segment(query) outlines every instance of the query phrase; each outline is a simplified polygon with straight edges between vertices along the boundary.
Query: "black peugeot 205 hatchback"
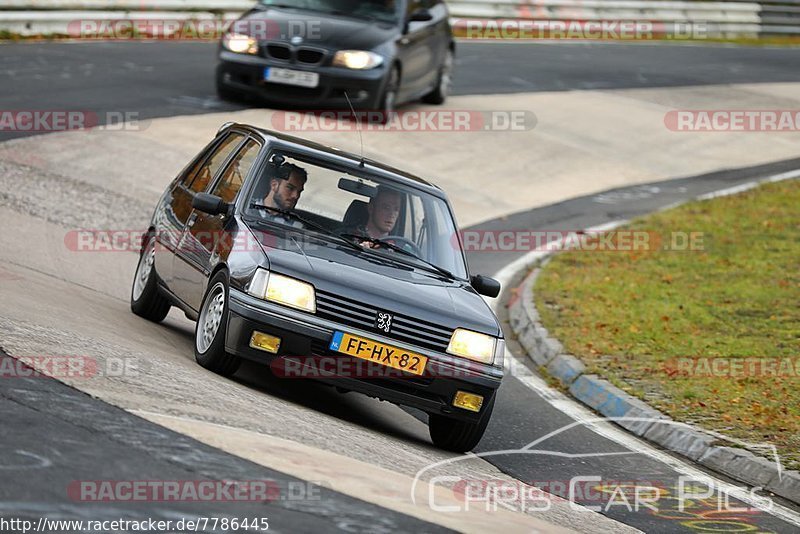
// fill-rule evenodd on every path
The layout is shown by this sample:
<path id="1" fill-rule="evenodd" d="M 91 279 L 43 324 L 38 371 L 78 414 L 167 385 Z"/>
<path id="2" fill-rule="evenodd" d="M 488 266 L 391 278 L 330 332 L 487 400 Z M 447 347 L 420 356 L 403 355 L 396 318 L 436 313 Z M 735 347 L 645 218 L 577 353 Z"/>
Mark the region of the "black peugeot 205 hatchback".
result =
<path id="1" fill-rule="evenodd" d="M 420 99 L 432 104 L 443 104 L 449 92 L 455 50 L 448 10 L 443 0 L 261 0 L 257 5 L 232 24 L 221 40 L 216 75 L 217 92 L 222 99 L 235 100 L 248 96 L 279 104 L 311 108 L 348 108 L 348 98 L 355 108 L 390 114 L 398 104 Z"/>
<path id="2" fill-rule="evenodd" d="M 451 207 L 442 189 L 402 171 L 332 148 L 252 126 L 229 123 L 175 178 L 160 199 L 144 238 L 131 294 L 132 312 L 159 323 L 175 305 L 196 322 L 194 346 L 196 360 L 204 367 L 226 376 L 235 373 L 243 358 L 269 365 L 276 375 L 318 379 L 343 391 L 354 391 L 428 412 L 431 440 L 442 449 L 467 452 L 479 442 L 488 423 L 503 374 L 504 339 L 497 318 L 480 294 L 496 298 L 500 283 L 483 275 L 470 276 Z"/>

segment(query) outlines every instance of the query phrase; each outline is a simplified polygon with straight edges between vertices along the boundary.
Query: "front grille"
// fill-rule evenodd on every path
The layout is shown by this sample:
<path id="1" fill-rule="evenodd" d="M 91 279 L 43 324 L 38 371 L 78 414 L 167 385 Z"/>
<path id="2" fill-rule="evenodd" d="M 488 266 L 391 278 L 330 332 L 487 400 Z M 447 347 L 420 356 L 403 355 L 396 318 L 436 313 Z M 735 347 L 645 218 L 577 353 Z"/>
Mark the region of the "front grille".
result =
<path id="1" fill-rule="evenodd" d="M 276 59 L 288 61 L 291 57 L 291 52 L 288 46 L 283 45 L 269 44 L 266 48 L 268 55 Z"/>
<path id="2" fill-rule="evenodd" d="M 295 63 L 297 62 L 312 65 L 320 64 L 323 60 L 325 56 L 325 52 L 319 49 L 302 47 L 298 48 L 291 47 L 287 45 L 278 43 L 269 43 L 261 48 L 263 56 L 283 61 Z"/>
<path id="3" fill-rule="evenodd" d="M 445 352 L 450 340 L 452 330 L 429 322 L 406 316 L 395 314 L 390 310 L 379 310 L 392 313 L 393 317 L 391 331 L 388 335 L 375 327 L 376 316 L 379 309 L 368 304 L 328 293 L 317 291 L 316 296 L 317 316 L 342 324 L 373 332 L 423 348 L 439 352 Z"/>
<path id="4" fill-rule="evenodd" d="M 313 49 L 302 48 L 297 51 L 296 56 L 298 61 L 302 63 L 315 64 L 320 63 L 324 56 L 323 52 Z"/>

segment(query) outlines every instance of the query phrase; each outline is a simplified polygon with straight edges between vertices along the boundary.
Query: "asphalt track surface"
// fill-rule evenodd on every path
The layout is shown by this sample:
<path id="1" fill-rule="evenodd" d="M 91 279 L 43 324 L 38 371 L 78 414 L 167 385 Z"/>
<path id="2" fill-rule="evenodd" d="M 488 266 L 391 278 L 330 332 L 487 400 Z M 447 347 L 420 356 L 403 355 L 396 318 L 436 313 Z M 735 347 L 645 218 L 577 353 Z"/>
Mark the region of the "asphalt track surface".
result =
<path id="1" fill-rule="evenodd" d="M 76 506 L 61 492 L 52 492 L 56 480 L 97 479 L 146 479 L 148 472 L 163 479 L 220 478 L 271 478 L 288 484 L 289 477 L 215 450 L 145 422 L 51 380 L 33 379 L 23 386 L 0 385 L 0 401 L 4 406 L 3 439 L 5 450 L 36 443 L 46 431 L 65 471 L 44 477 L 29 471 L 6 472 L 0 487 L 5 514 L 36 516 L 57 510 L 66 517 L 75 517 L 77 507 L 90 518 L 135 516 L 138 509 L 95 506 L 91 511 Z M 64 109 L 137 112 L 144 118 L 237 109 L 214 98 L 212 79 L 214 45 L 199 43 L 60 43 L 3 45 L 0 49 L 0 109 Z M 455 94 L 486 94 L 500 92 L 698 85 L 725 83 L 800 80 L 800 54 L 795 50 L 743 48 L 604 44 L 524 45 L 460 43 Z M 482 223 L 473 230 L 582 228 L 639 215 L 697 195 L 800 167 L 800 159 L 759 167 L 626 188 L 572 200 Z M 485 458 L 504 472 L 524 482 L 567 481 L 574 476 L 598 475 L 613 481 L 651 481 L 675 490 L 679 473 L 668 465 L 624 447 L 582 426 L 549 439 L 544 447 L 560 455 L 504 455 Z M 504 380 L 490 426 L 476 452 L 517 449 L 574 421 L 514 376 Z M 373 525 L 375 507 L 332 492 L 325 492 L 324 506 L 297 510 L 286 505 L 270 506 L 270 515 L 300 531 L 316 530 L 321 522 L 335 520 L 337 527 Z M 675 512 L 656 514 L 613 506 L 604 514 L 647 532 L 695 532 L 691 516 Z M 719 531 L 738 527 L 766 532 L 793 532 L 798 528 L 765 512 L 720 518 Z M 472 272 L 494 273 L 517 258 L 521 253 L 469 255 Z M 384 513 L 378 525 L 388 530 L 431 531 L 438 527 L 395 513 Z M 229 516 L 253 515 L 257 510 L 240 503 L 241 510 L 226 507 L 218 513 Z M 193 514 L 191 507 L 155 510 L 165 517 Z M 19 501 L 40 501 L 42 508 L 20 509 Z M 91 413 L 91 418 L 74 418 L 67 407 Z M 579 455 L 622 452 L 628 454 L 587 458 Z M 181 450 L 193 463 L 180 464 Z M 195 470 L 199 461 L 208 461 L 201 473 Z"/>
<path id="2" fill-rule="evenodd" d="M 5 445 L 13 444 L 13 450 L 5 446 L 2 462 L 3 480 L 0 486 L 0 517 L 28 520 L 36 524 L 43 515 L 52 520 L 90 520 L 94 521 L 151 518 L 156 521 L 209 518 L 267 519 L 272 529 L 308 532 L 325 532 L 331 529 L 355 532 L 448 532 L 445 528 L 364 502 L 230 455 L 144 420 L 46 377 L 32 377 L 0 381 L 0 407 Z M 89 493 L 81 493 L 78 480 L 153 480 L 193 482 L 236 480 L 263 484 L 264 493 L 253 493 L 253 501 L 210 502 L 116 503 L 112 505 L 87 501 Z M 0 350 L 0 366 L 9 364 L 7 355 Z M 68 496 L 63 488 L 72 488 Z M 267 501 L 261 501 L 261 495 L 267 495 Z M 42 435 L 48 435 L 45 445 Z"/>
<path id="3" fill-rule="evenodd" d="M 134 112 L 142 119 L 240 109 L 237 105 L 217 100 L 215 93 L 213 75 L 216 59 L 216 44 L 203 42 L 90 42 L 0 44 L 0 110 L 76 110 L 97 112 L 102 120 L 107 112 Z M 708 85 L 713 84 L 800 81 L 800 54 L 797 49 L 635 44 L 607 43 L 480 43 L 458 42 L 453 95 Z M 32 132 L 0 132 L 0 141 L 36 133 Z"/>

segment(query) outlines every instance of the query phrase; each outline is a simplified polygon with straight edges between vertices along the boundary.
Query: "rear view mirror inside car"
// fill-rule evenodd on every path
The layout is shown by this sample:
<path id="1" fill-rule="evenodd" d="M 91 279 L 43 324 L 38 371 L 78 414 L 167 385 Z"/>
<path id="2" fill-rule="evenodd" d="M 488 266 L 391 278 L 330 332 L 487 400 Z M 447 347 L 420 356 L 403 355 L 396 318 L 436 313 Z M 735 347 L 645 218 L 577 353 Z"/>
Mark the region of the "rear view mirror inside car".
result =
<path id="1" fill-rule="evenodd" d="M 339 179 L 338 188 L 355 194 L 366 196 L 371 198 L 376 193 L 376 188 L 359 180 L 349 179 L 351 178 L 343 177 Z"/>

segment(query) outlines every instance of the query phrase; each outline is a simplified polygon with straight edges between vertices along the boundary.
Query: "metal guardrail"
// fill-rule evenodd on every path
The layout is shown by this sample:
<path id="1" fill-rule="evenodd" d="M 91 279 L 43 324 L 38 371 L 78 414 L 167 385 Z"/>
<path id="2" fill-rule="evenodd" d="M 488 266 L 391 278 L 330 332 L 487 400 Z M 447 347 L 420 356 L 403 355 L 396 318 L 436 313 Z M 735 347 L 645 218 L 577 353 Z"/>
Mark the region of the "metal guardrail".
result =
<path id="1" fill-rule="evenodd" d="M 695 26 L 704 37 L 757 36 L 761 30 L 760 4 L 752 2 L 682 1 L 647 0 L 530 0 L 526 2 L 518 0 L 455 0 L 449 4 L 453 16 L 493 19 L 512 19 L 569 23 L 575 21 L 645 21 L 659 26 L 661 33 L 670 36 L 678 36 L 688 26 Z"/>
<path id="2" fill-rule="evenodd" d="M 465 20 L 476 19 L 484 21 L 512 19 L 522 21 L 561 23 L 600 21 L 647 21 L 659 25 L 669 35 L 669 27 L 681 24 L 703 25 L 708 37 L 725 37 L 771 35 L 800 35 L 800 0 L 764 0 L 757 2 L 742 0 L 715 1 L 631 0 L 453 0 L 449 5 L 454 25 L 464 24 Z M 0 6 L 0 30 L 21 35 L 70 34 L 69 25 L 81 20 L 206 20 L 233 19 L 254 5 L 253 0 L 3 0 Z"/>

